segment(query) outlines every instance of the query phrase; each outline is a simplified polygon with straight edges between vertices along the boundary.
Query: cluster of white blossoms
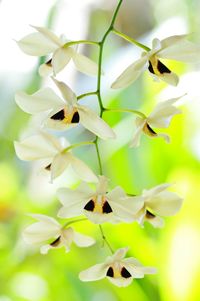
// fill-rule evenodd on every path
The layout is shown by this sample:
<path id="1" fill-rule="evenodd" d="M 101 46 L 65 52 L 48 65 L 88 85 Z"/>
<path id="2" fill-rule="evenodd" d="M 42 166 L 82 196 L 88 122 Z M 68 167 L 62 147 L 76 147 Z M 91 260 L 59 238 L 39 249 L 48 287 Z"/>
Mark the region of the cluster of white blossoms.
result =
<path id="1" fill-rule="evenodd" d="M 40 214 L 29 214 L 38 221 L 24 229 L 23 236 L 27 243 L 40 246 L 41 253 L 45 254 L 51 249 L 64 247 L 67 253 L 73 243 L 80 247 L 88 247 L 96 243 L 94 239 L 74 230 L 70 225 L 80 221 L 87 220 L 99 226 L 103 239 L 113 254 L 102 263 L 97 264 L 80 273 L 79 278 L 83 281 L 95 281 L 106 277 L 114 284 L 118 286 L 128 286 L 134 278 L 143 278 L 145 274 L 152 274 L 156 272 L 154 268 L 144 266 L 136 259 L 131 257 L 125 258 L 128 248 L 126 247 L 113 251 L 103 232 L 101 224 L 106 223 L 131 223 L 136 222 L 143 227 L 145 221 L 156 227 L 162 227 L 164 223 L 162 217 L 173 216 L 180 210 L 183 200 L 175 193 L 168 190 L 172 184 L 165 183 L 144 191 L 139 195 L 131 195 L 126 193 L 122 187 L 118 186 L 111 189 L 108 178 L 102 174 L 101 158 L 98 147 L 97 139 L 117 139 L 116 135 L 110 126 L 102 118 L 103 111 L 121 111 L 104 108 L 101 95 L 102 55 L 104 43 L 109 32 L 113 32 L 146 50 L 138 61 L 129 66 L 112 84 L 113 89 L 126 87 L 138 78 L 144 70 L 148 68 L 149 72 L 156 78 L 173 85 L 178 85 L 178 77 L 159 60 L 163 58 L 192 62 L 200 58 L 199 48 L 188 40 L 186 35 L 168 37 L 161 41 L 154 39 L 152 49 L 114 30 L 114 22 L 122 0 L 120 0 L 109 28 L 106 32 L 101 42 L 83 40 L 77 41 L 68 41 L 64 36 L 58 37 L 46 28 L 33 26 L 36 31 L 17 42 L 20 49 L 28 55 L 39 56 L 50 55 L 46 63 L 39 66 L 39 75 L 44 76 L 50 76 L 60 94 L 58 95 L 50 88 L 43 88 L 30 95 L 22 91 L 17 92 L 15 98 L 17 105 L 26 113 L 40 116 L 41 123 L 37 132 L 31 136 L 14 143 L 16 154 L 21 160 L 30 161 L 39 161 L 42 169 L 46 170 L 52 182 L 70 166 L 80 180 L 79 185 L 74 189 L 63 187 L 58 189 L 57 194 L 61 206 L 57 214 L 58 218 L 63 219 L 63 224 L 51 217 Z M 129 147 L 137 147 L 140 143 L 140 137 L 142 133 L 152 137 L 163 137 L 168 144 L 171 140 L 166 133 L 157 133 L 157 129 L 169 127 L 172 117 L 182 112 L 175 106 L 180 97 L 167 100 L 157 104 L 151 113 L 147 116 L 139 111 L 128 109 L 120 110 L 137 114 L 135 132 Z M 55 78 L 60 71 L 67 65 L 72 60 L 77 69 L 85 74 L 97 76 L 97 91 L 85 93 L 78 97 L 67 84 Z M 73 154 L 73 148 L 88 144 L 95 146 L 100 169 L 100 176 L 87 165 Z M 86 141 L 73 144 L 66 140 L 63 133 L 79 124 L 96 136 L 93 141 Z M 99 47 L 99 63 L 97 64 L 78 52 L 77 45 L 81 43 L 94 44 Z M 78 103 L 79 99 L 91 94 L 98 98 L 100 109 L 99 115 L 88 107 Z M 62 131 L 63 137 L 53 136 L 52 131 Z M 51 129 L 51 134 L 47 130 Z"/>

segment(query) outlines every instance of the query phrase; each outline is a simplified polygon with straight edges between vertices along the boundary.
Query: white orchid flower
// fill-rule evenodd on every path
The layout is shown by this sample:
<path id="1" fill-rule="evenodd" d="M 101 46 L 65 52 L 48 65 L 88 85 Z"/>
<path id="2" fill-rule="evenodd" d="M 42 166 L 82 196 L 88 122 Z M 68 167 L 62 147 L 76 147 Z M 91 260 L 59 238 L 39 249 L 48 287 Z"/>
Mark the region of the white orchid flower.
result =
<path id="1" fill-rule="evenodd" d="M 144 114 L 144 117 L 137 117 L 135 122 L 136 124 L 136 130 L 133 136 L 133 138 L 131 142 L 130 147 L 138 147 L 140 143 L 140 138 L 142 133 L 143 133 L 152 138 L 163 137 L 168 144 L 170 142 L 170 138 L 167 134 L 155 132 L 153 128 L 165 128 L 169 127 L 172 117 L 177 114 L 180 114 L 181 112 L 179 109 L 174 106 L 174 103 L 180 99 L 180 97 L 176 98 L 175 98 L 167 100 L 157 104 L 154 109 L 147 118 Z"/>
<path id="2" fill-rule="evenodd" d="M 176 74 L 170 71 L 159 59 L 166 59 L 187 62 L 191 63 L 195 63 L 200 60 L 200 47 L 191 42 L 187 40 L 188 35 L 177 35 L 175 36 L 171 36 L 160 41 L 159 39 L 154 39 L 152 43 L 152 49 L 149 49 L 149 51 L 143 52 L 141 58 L 133 63 L 123 71 L 123 72 L 114 82 L 111 87 L 114 89 L 123 88 L 128 86 L 132 83 L 141 75 L 143 71 L 147 69 L 156 80 L 161 80 L 171 85 L 176 86 L 178 83 L 179 79 Z"/>
<path id="3" fill-rule="evenodd" d="M 29 95 L 22 91 L 17 92 L 15 96 L 15 100 L 19 107 L 24 111 L 30 114 L 39 114 L 46 111 L 46 118 L 44 121 L 44 126 L 58 130 L 64 130 L 69 128 L 75 126 L 80 123 L 87 129 L 92 132 L 99 137 L 103 139 L 108 139 L 115 138 L 115 133 L 103 119 L 99 117 L 96 113 L 87 107 L 78 104 L 76 95 L 67 85 L 53 78 L 52 78 L 54 82 L 60 91 L 62 98 L 56 95 L 52 89 L 48 88 L 42 89 L 31 95 Z"/>
<path id="4" fill-rule="evenodd" d="M 91 170 L 84 162 L 77 158 L 72 154 L 70 150 L 65 149 L 70 146 L 67 140 L 62 138 L 58 139 L 46 132 L 42 132 L 32 136 L 24 139 L 24 140 L 19 142 L 15 141 L 14 145 L 17 156 L 22 160 L 28 161 L 39 160 L 45 164 L 45 169 L 50 170 L 51 174 L 51 180 L 53 180 L 57 177 L 61 175 L 64 171 L 70 164 L 74 171 L 82 180 L 90 182 L 96 182 L 97 178 Z"/>
<path id="5" fill-rule="evenodd" d="M 23 237 L 26 243 L 36 245 L 46 243 L 41 246 L 40 251 L 42 254 L 46 254 L 51 248 L 56 248 L 65 247 L 66 252 L 70 252 L 70 247 L 73 241 L 78 247 L 88 247 L 94 244 L 95 240 L 88 236 L 81 234 L 77 232 L 71 227 L 65 228 L 61 225 L 53 218 L 45 215 L 39 214 L 30 214 L 31 217 L 39 221 L 29 226 L 25 229 L 23 233 Z M 49 243 L 46 242 L 52 241 Z"/>
<path id="6" fill-rule="evenodd" d="M 159 216 L 172 216 L 176 214 L 180 209 L 182 205 L 183 199 L 176 194 L 176 193 L 168 191 L 166 190 L 172 185 L 170 184 L 164 183 L 166 184 L 161 184 L 153 188 L 148 190 L 144 190 L 141 195 L 141 202 L 143 205 L 141 209 L 135 216 L 135 217 L 142 226 L 145 221 L 147 221 L 150 223 L 155 227 L 161 227 L 165 224 L 164 223 L 163 219 Z"/>
<path id="7" fill-rule="evenodd" d="M 107 257 L 104 263 L 97 264 L 84 271 L 80 272 L 79 277 L 81 281 L 95 281 L 100 280 L 106 277 L 110 282 L 119 287 L 125 287 L 131 284 L 132 280 L 135 278 L 143 278 L 145 274 L 152 274 L 156 273 L 156 269 L 151 267 L 145 267 L 136 259 L 132 257 L 128 258 L 124 258 L 129 248 L 121 248 L 116 251 L 112 256 Z"/>
<path id="8" fill-rule="evenodd" d="M 41 65 L 39 69 L 40 76 L 47 76 L 53 73 L 56 75 L 72 60 L 74 64 L 79 71 L 89 75 L 96 76 L 98 72 L 98 65 L 87 57 L 77 52 L 77 49 L 69 45 L 67 41 L 62 36 L 59 38 L 52 32 L 46 28 L 34 26 L 32 26 L 37 32 L 29 34 L 17 42 L 18 45 L 23 52 L 29 55 L 36 56 L 44 56 L 52 53 L 52 58 L 48 60 L 45 64 Z"/>
<path id="9" fill-rule="evenodd" d="M 100 224 L 106 222 L 118 222 L 122 221 L 127 222 L 132 222 L 134 219 L 133 214 L 138 212 L 142 207 L 141 200 L 136 197 L 128 197 L 122 188 L 118 186 L 111 191 L 107 193 L 108 187 L 108 179 L 104 176 L 99 176 L 99 180 L 95 191 L 91 188 L 85 183 L 80 184 L 77 189 L 73 190 L 66 188 L 59 188 L 57 195 L 63 206 L 58 212 L 58 216 L 62 218 L 75 217 L 83 214 L 91 221 L 96 224 Z"/>

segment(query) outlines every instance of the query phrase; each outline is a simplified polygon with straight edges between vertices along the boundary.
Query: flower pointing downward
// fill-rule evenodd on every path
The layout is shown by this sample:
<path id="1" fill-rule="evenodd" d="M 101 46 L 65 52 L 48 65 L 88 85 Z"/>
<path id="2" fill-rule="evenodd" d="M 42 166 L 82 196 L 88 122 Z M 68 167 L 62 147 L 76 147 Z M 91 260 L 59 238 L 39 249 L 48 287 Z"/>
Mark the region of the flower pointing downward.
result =
<path id="1" fill-rule="evenodd" d="M 136 197 L 129 197 L 125 194 L 124 190 L 120 187 L 116 187 L 111 191 L 107 193 L 108 185 L 108 180 L 105 176 L 100 176 L 95 191 L 89 187 L 86 183 L 82 183 L 76 190 L 72 190 L 67 188 L 62 188 L 58 189 L 57 195 L 63 206 L 58 212 L 58 216 L 62 218 L 66 218 L 78 216 L 83 214 L 87 216 L 92 222 L 96 224 L 100 224 L 106 222 L 118 222 L 122 221 L 127 222 L 132 222 L 134 218 L 133 214 L 135 214 L 141 209 L 143 205 L 140 200 Z"/>
<path id="2" fill-rule="evenodd" d="M 67 149 L 70 145 L 66 139 L 62 138 L 58 139 L 51 135 L 45 132 L 41 132 L 41 133 L 27 138 L 20 142 L 15 141 L 14 145 L 17 156 L 22 160 L 28 161 L 39 160 L 44 164 L 46 170 L 50 170 L 51 174 L 51 180 L 53 180 L 64 172 L 70 165 L 74 171 L 82 180 L 90 182 L 96 182 L 97 178 L 87 165 L 84 162 L 77 158 Z"/>
<path id="3" fill-rule="evenodd" d="M 45 254 L 52 248 L 59 248 L 65 246 L 66 252 L 70 252 L 70 247 L 73 241 L 78 247 L 88 247 L 94 244 L 95 240 L 92 238 L 74 231 L 72 227 L 64 228 L 53 218 L 45 215 L 39 214 L 31 214 L 29 215 L 39 221 L 29 226 L 24 230 L 23 235 L 24 240 L 29 244 L 33 244 L 37 245 L 42 243 L 46 243 L 47 241 L 51 240 L 51 242 L 43 245 L 40 249 L 41 253 Z"/>
<path id="4" fill-rule="evenodd" d="M 156 273 L 156 269 L 151 267 L 145 267 L 136 259 L 131 257 L 129 258 L 124 258 L 129 248 L 121 248 L 116 251 L 113 255 L 106 258 L 105 263 L 101 263 L 93 266 L 86 270 L 80 272 L 79 276 L 80 280 L 85 281 L 93 281 L 100 280 L 106 277 L 110 282 L 119 287 L 125 287 L 131 284 L 132 280 L 135 278 L 143 278 L 145 274 L 152 274 Z"/>
<path id="5" fill-rule="evenodd" d="M 146 52 L 143 52 L 141 58 L 133 63 L 126 69 L 123 72 L 114 82 L 111 87 L 114 89 L 123 88 L 128 86 L 132 83 L 141 75 L 143 71 L 147 69 L 153 77 L 157 80 L 161 80 L 171 85 L 176 86 L 179 80 L 176 74 L 167 68 L 159 59 L 168 59 L 178 61 L 188 62 L 195 63 L 200 60 L 200 48 L 193 43 L 187 40 L 188 35 L 178 35 L 176 36 L 171 36 L 167 38 L 160 41 L 159 39 L 154 39 L 152 43 L 152 49 Z"/>
<path id="6" fill-rule="evenodd" d="M 170 124 L 172 117 L 177 114 L 181 113 L 181 111 L 174 106 L 174 103 L 180 99 L 180 97 L 176 98 L 175 98 L 167 100 L 156 105 L 156 106 L 147 118 L 144 114 L 144 118 L 140 117 L 136 117 L 136 130 L 130 145 L 131 147 L 135 147 L 139 146 L 141 134 L 143 133 L 152 138 L 163 137 L 168 144 L 170 141 L 170 137 L 166 134 L 162 133 L 158 133 L 152 128 L 167 128 Z"/>
<path id="7" fill-rule="evenodd" d="M 143 204 L 141 209 L 135 216 L 135 217 L 142 226 L 145 221 L 147 221 L 150 223 L 155 227 L 162 227 L 164 223 L 162 218 L 159 216 L 172 216 L 176 214 L 180 209 L 182 205 L 183 199 L 176 194 L 176 193 L 168 191 L 166 190 L 172 185 L 170 184 L 165 183 L 148 190 L 144 190 L 141 195 L 141 203 Z"/>
<path id="8" fill-rule="evenodd" d="M 31 95 L 29 95 L 24 92 L 17 92 L 15 96 L 15 100 L 19 107 L 24 111 L 30 114 L 38 114 L 44 112 L 47 114 L 46 119 L 44 122 L 45 126 L 58 130 L 64 130 L 69 128 L 75 126 L 80 123 L 87 129 L 92 132 L 96 135 L 103 139 L 115 138 L 115 134 L 108 124 L 94 112 L 87 107 L 78 104 L 76 95 L 67 85 L 53 78 L 52 78 L 54 82 L 60 91 L 62 98 L 56 95 L 52 89 L 48 88 L 42 89 Z"/>
<path id="9" fill-rule="evenodd" d="M 74 47 L 69 47 L 70 43 L 65 40 L 62 36 L 58 37 L 52 32 L 46 28 L 34 26 L 32 26 L 37 32 L 29 34 L 17 42 L 18 45 L 22 51 L 29 55 L 36 56 L 44 56 L 52 53 L 52 58 L 48 60 L 45 64 L 41 65 L 39 69 L 40 76 L 47 76 L 53 73 L 55 75 L 65 68 L 65 66 L 72 60 L 78 70 L 86 74 L 91 75 L 97 75 L 98 71 L 98 65 L 94 62 L 85 56 L 78 53 Z"/>

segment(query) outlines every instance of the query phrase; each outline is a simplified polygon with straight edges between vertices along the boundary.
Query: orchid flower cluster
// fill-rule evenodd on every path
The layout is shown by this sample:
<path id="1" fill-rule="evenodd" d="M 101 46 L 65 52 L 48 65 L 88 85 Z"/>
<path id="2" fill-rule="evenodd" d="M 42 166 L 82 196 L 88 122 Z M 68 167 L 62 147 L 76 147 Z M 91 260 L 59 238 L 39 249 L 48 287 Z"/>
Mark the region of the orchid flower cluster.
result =
<path id="1" fill-rule="evenodd" d="M 124 247 L 114 251 L 106 238 L 102 227 L 102 223 L 112 223 L 114 228 L 115 223 L 131 223 L 136 222 L 143 227 L 144 222 L 149 222 L 155 227 L 162 227 L 164 223 L 162 217 L 175 215 L 180 209 L 183 200 L 175 193 L 168 190 L 172 185 L 165 183 L 144 191 L 139 195 L 128 195 L 121 186 L 117 186 L 111 190 L 109 186 L 109 179 L 102 173 L 102 166 L 98 143 L 98 139 L 117 139 L 115 132 L 102 118 L 103 112 L 127 112 L 138 115 L 135 121 L 135 132 L 129 147 L 139 147 L 140 139 L 142 133 L 152 138 L 163 137 L 166 142 L 170 143 L 170 138 L 167 134 L 157 131 L 157 129 L 168 128 L 173 117 L 182 112 L 175 106 L 180 97 L 167 100 L 156 105 L 153 111 L 146 115 L 142 112 L 130 109 L 112 109 L 104 107 L 101 92 L 102 63 L 104 44 L 108 35 L 113 33 L 143 49 L 140 58 L 129 66 L 110 86 L 114 89 L 123 88 L 133 83 L 146 69 L 157 81 L 161 80 L 174 86 L 178 85 L 178 76 L 167 68 L 160 59 L 180 60 L 186 62 L 196 61 L 199 56 L 199 48 L 187 39 L 187 35 L 172 36 L 162 40 L 154 39 L 151 49 L 115 29 L 114 23 L 123 0 L 119 0 L 110 25 L 100 42 L 84 40 L 76 41 L 69 41 L 62 37 L 58 37 L 46 28 L 33 26 L 35 31 L 17 42 L 21 50 L 28 55 L 37 56 L 48 56 L 47 61 L 39 67 L 39 75 L 44 76 L 51 76 L 57 92 L 50 88 L 43 88 L 30 95 L 21 91 L 17 92 L 15 98 L 17 105 L 26 113 L 42 117 L 40 128 L 37 133 L 20 141 L 14 141 L 16 154 L 21 160 L 30 161 L 38 160 L 43 168 L 49 173 L 52 182 L 58 177 L 70 166 L 80 179 L 80 183 L 76 189 L 62 187 L 58 189 L 57 196 L 61 204 L 57 216 L 65 221 L 64 225 L 59 223 L 56 219 L 42 214 L 31 214 L 30 216 L 38 221 L 24 229 L 23 236 L 27 243 L 41 245 L 40 252 L 45 255 L 49 250 L 62 247 L 68 252 L 73 242 L 79 247 L 88 247 L 94 244 L 95 240 L 82 233 L 76 232 L 71 225 L 76 222 L 87 220 L 99 226 L 104 241 L 113 255 L 106 258 L 104 263 L 97 264 L 80 273 L 79 278 L 83 281 L 95 281 L 106 277 L 109 281 L 118 286 L 128 286 L 134 278 L 143 278 L 145 274 L 152 274 L 156 272 L 155 268 L 145 267 L 136 259 L 132 257 L 125 258 L 128 248 Z M 66 67 L 71 60 L 74 64 L 77 70 L 88 75 L 97 76 L 97 90 L 77 96 L 67 84 L 57 79 L 57 74 Z M 72 144 L 63 137 L 54 136 L 51 132 L 64 131 L 80 124 L 97 137 L 92 141 L 86 141 Z M 72 153 L 74 148 L 92 144 L 96 149 L 100 172 L 99 176 L 87 165 Z M 99 47 L 99 60 L 97 64 L 79 52 L 75 46 L 80 44 L 93 44 Z M 79 99 L 92 94 L 98 98 L 100 110 L 99 115 L 88 107 L 80 104 Z"/>

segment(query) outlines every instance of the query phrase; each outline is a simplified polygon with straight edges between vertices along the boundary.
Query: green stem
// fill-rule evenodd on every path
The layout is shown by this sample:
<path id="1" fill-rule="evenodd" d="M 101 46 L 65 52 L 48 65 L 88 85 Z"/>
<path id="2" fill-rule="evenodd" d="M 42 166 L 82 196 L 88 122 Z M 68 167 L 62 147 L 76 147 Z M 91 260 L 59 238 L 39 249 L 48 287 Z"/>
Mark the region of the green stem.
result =
<path id="1" fill-rule="evenodd" d="M 118 4 L 114 12 L 110 25 L 108 29 L 104 35 L 102 39 L 99 43 L 100 46 L 98 64 L 98 68 L 97 87 L 97 94 L 100 110 L 100 117 L 102 117 L 104 110 L 102 98 L 101 93 L 101 77 L 102 63 L 104 44 L 106 40 L 106 39 L 110 32 L 112 32 L 114 24 L 115 21 L 121 5 L 123 1 L 124 0 L 119 0 Z M 96 149 L 99 165 L 100 174 L 102 174 L 102 166 L 99 149 L 98 146 L 98 137 L 97 137 L 94 143 L 95 143 Z"/>
<path id="2" fill-rule="evenodd" d="M 63 225 L 62 229 L 63 229 L 74 223 L 75 223 L 88 220 L 87 218 L 82 218 L 74 220 L 68 222 Z"/>
<path id="3" fill-rule="evenodd" d="M 90 92 L 82 94 L 78 96 L 77 95 L 77 100 L 79 100 L 85 97 L 92 95 L 97 95 L 97 91 L 93 91 L 95 92 Z"/>
<path id="4" fill-rule="evenodd" d="M 71 41 L 66 43 L 63 47 L 66 48 L 73 45 L 80 44 L 84 44 L 97 45 L 99 46 L 100 45 L 99 42 L 95 41 L 83 40 L 80 40 L 76 41 Z"/>
<path id="5" fill-rule="evenodd" d="M 92 141 L 83 141 L 85 142 L 81 142 L 73 144 L 68 147 L 65 148 L 62 152 L 64 153 L 70 150 L 71 149 L 85 145 L 92 145 L 96 143 Z"/>
<path id="6" fill-rule="evenodd" d="M 122 33 L 117 30 L 113 28 L 112 32 L 126 40 L 133 44 L 134 44 L 143 49 L 146 51 L 150 51 L 151 49 L 148 47 L 139 42 L 123 33 Z"/>
<path id="7" fill-rule="evenodd" d="M 146 118 L 144 119 L 148 118 L 141 112 L 136 110 L 130 109 L 120 109 L 122 108 L 116 109 L 110 109 L 104 108 L 104 112 L 123 112 L 130 113 L 138 115 L 142 118 Z"/>
<path id="8" fill-rule="evenodd" d="M 103 229 L 101 225 L 99 225 L 99 227 L 103 241 L 103 243 L 104 241 L 113 255 L 114 253 L 114 252 L 106 237 L 105 236 L 104 231 L 103 233 Z"/>

